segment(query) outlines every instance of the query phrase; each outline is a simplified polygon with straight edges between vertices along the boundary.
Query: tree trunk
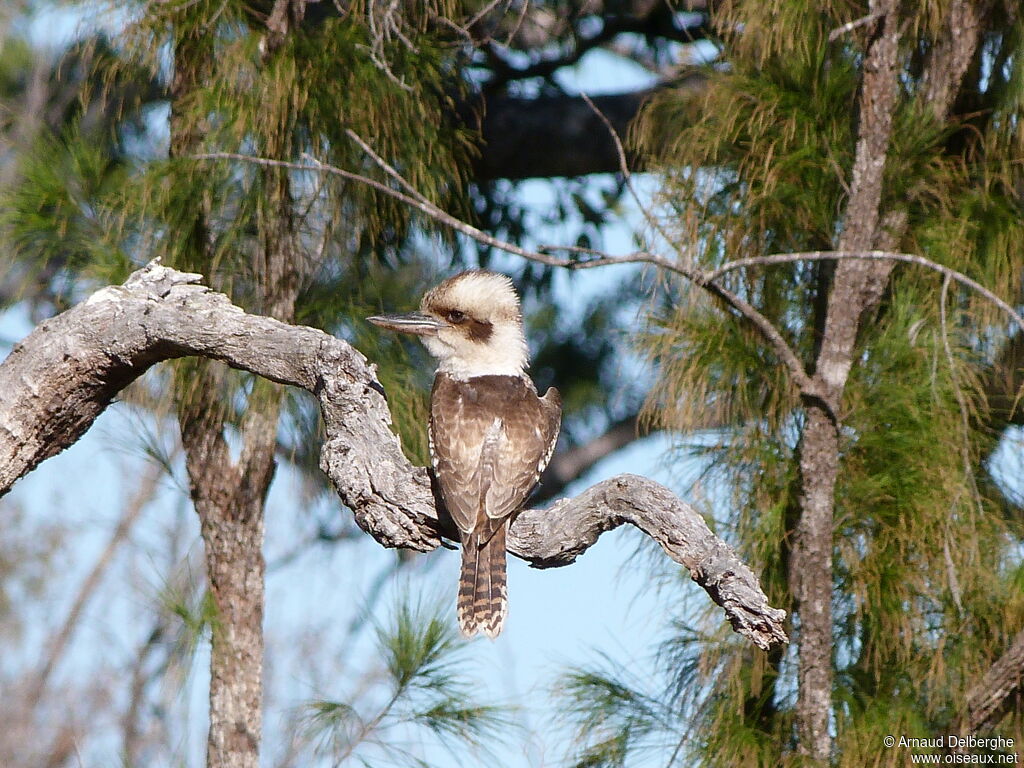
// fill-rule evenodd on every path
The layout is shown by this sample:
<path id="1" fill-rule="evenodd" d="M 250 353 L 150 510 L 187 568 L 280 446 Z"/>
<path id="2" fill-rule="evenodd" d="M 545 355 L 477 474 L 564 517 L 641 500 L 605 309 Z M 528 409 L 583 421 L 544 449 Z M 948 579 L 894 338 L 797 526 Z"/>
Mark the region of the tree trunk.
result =
<path id="1" fill-rule="evenodd" d="M 834 492 L 839 462 L 838 433 L 831 415 L 821 405 L 811 404 L 807 410 L 807 420 L 800 445 L 801 515 L 797 528 L 791 562 L 791 586 L 799 619 L 799 652 L 797 718 L 797 735 L 801 752 L 824 764 L 831 751 L 830 723 L 832 677 L 832 526 L 834 510 Z"/>
<path id="2" fill-rule="evenodd" d="M 216 608 L 212 632 L 209 729 L 207 763 L 210 768 L 258 768 L 261 733 L 264 578 L 265 565 L 262 550 L 264 527 L 264 498 L 274 473 L 273 453 L 263 449 L 268 433 L 272 444 L 276 437 L 277 411 L 275 404 L 258 414 L 262 433 L 257 435 L 251 425 L 245 432 L 244 467 L 232 464 L 222 432 L 223 420 L 200 401 L 183 405 L 179 414 L 193 501 L 200 520 L 205 552 L 209 589 Z M 206 362 L 198 381 L 209 382 L 214 378 Z"/>
<path id="3" fill-rule="evenodd" d="M 965 712 L 954 726 L 955 732 L 962 736 L 979 733 L 994 728 L 1006 711 L 1019 702 L 1024 692 L 1024 629 L 1015 635 L 1008 648 L 995 662 L 977 683 L 968 692 Z"/>
<path id="4" fill-rule="evenodd" d="M 821 765 L 830 759 L 832 740 L 829 728 L 832 687 L 832 642 L 833 526 L 836 482 L 839 464 L 839 413 L 847 380 L 854 358 L 854 348 L 861 315 L 880 298 L 893 263 L 850 260 L 838 264 L 829 300 L 815 370 L 817 389 L 825 400 L 806 398 L 806 421 L 800 443 L 801 515 L 796 530 L 791 566 L 791 583 L 800 619 L 798 687 L 796 719 L 800 751 Z M 879 209 L 885 163 L 898 91 L 898 15 L 895 0 L 877 0 L 871 4 L 872 11 L 883 14 L 866 53 L 860 101 L 860 125 L 851 186 L 839 249 L 848 251 L 869 250 L 874 246 L 880 221 Z"/>
<path id="5" fill-rule="evenodd" d="M 800 619 L 799 684 L 796 718 L 800 752 L 822 765 L 829 760 L 832 742 L 829 727 L 832 675 L 832 623 L 831 610 L 833 525 L 836 483 L 839 464 L 839 420 L 845 387 L 855 358 L 855 344 L 862 317 L 881 299 L 894 264 L 853 259 L 839 262 L 829 297 L 814 373 L 815 390 L 822 398 L 805 398 L 806 420 L 800 446 L 801 516 L 796 528 L 790 579 Z M 893 0 L 873 0 L 869 9 L 880 16 L 865 55 L 859 107 L 860 125 L 850 189 L 838 251 L 865 251 L 873 248 L 894 249 L 905 226 L 905 214 L 896 210 L 883 215 L 881 205 L 885 164 L 899 92 L 899 28 L 898 3 Z M 981 4 L 965 0 L 954 0 L 948 9 L 946 23 L 923 74 L 921 92 L 939 119 L 947 119 L 979 40 Z"/>
<path id="6" fill-rule="evenodd" d="M 264 580 L 265 564 L 263 556 L 264 503 L 274 473 L 277 427 L 282 389 L 266 382 L 257 382 L 248 400 L 239 433 L 243 448 L 237 463 L 232 461 L 224 435 L 226 417 L 223 399 L 234 394 L 220 385 L 223 377 L 210 361 L 199 361 L 187 372 L 176 377 L 176 398 L 192 498 L 201 524 L 210 593 L 217 611 L 212 628 L 210 706 L 207 762 L 208 768 L 258 768 L 261 736 Z M 270 168 L 269 196 L 258 216 L 263 258 L 254 271 L 260 276 L 262 311 L 285 322 L 292 320 L 299 283 L 288 177 L 285 171 Z M 170 147 L 172 156 L 184 158 L 200 149 L 203 138 L 188 113 L 189 100 L 204 84 L 211 52 L 206 38 L 188 37 L 177 40 L 172 94 Z M 186 259 L 204 270 L 211 262 L 205 210 L 200 212 L 193 224 Z M 277 157 L 280 147 L 267 147 L 270 156 Z"/>

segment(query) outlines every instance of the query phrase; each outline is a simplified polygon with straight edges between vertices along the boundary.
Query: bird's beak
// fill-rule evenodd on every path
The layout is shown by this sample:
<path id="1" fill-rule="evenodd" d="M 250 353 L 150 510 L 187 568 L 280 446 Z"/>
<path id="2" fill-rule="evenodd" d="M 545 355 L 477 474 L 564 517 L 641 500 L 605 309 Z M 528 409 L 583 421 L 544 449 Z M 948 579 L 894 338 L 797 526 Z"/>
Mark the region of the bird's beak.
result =
<path id="1" fill-rule="evenodd" d="M 367 317 L 367 321 L 384 328 L 395 331 L 423 336 L 434 336 L 443 328 L 448 327 L 446 323 L 432 316 L 419 312 L 413 312 L 405 314 L 391 314 Z"/>

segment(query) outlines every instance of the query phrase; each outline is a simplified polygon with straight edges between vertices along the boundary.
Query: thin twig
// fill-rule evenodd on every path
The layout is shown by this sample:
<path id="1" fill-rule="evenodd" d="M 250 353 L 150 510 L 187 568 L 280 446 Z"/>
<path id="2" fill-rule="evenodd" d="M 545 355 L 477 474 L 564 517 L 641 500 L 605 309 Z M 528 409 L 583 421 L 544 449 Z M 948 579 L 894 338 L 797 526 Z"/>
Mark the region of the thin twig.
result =
<path id="1" fill-rule="evenodd" d="M 872 23 L 880 18 L 885 14 L 884 10 L 879 10 L 859 18 L 846 23 L 830 32 L 828 38 L 828 42 L 834 42 L 842 36 L 862 26 Z"/>
<path id="2" fill-rule="evenodd" d="M 980 294 L 1002 310 L 1024 331 L 1024 318 L 1010 305 L 984 286 L 960 272 L 940 264 L 920 255 L 903 253 L 871 250 L 873 251 L 819 251 L 777 254 L 739 259 L 727 263 L 707 274 L 706 279 L 711 282 L 727 272 L 752 266 L 774 265 L 799 261 L 818 261 L 852 259 L 901 262 L 920 266 L 942 274 Z"/>
<path id="3" fill-rule="evenodd" d="M 493 0 L 485 5 L 465 23 L 465 28 L 467 30 L 483 19 L 483 17 L 489 13 L 499 4 L 505 0 Z"/>
<path id="4" fill-rule="evenodd" d="M 633 183 L 632 174 L 629 168 L 624 147 L 620 137 L 612 124 L 605 114 L 600 110 L 587 94 L 581 92 L 580 95 L 584 101 L 605 126 L 614 144 L 618 158 L 619 166 L 627 188 L 648 224 L 663 238 L 664 242 L 673 248 L 679 256 L 683 256 L 681 249 L 673 245 L 674 241 L 663 228 L 651 211 L 642 201 Z"/>
<path id="5" fill-rule="evenodd" d="M 391 166 L 387 163 L 353 130 L 346 128 L 344 133 L 356 143 L 369 157 L 404 189 L 416 199 L 425 204 L 430 205 L 430 201 L 409 182 Z M 304 154 L 303 157 L 314 162 L 320 162 L 308 154 Z"/>
<path id="6" fill-rule="evenodd" d="M 527 16 L 530 4 L 528 0 L 524 0 L 521 4 L 521 10 L 513 25 L 509 30 L 502 45 L 510 46 L 513 40 L 520 30 Z"/>
<path id="7" fill-rule="evenodd" d="M 443 14 L 432 14 L 432 20 L 453 30 L 472 46 L 488 44 L 492 39 L 490 33 L 478 40 L 474 37 L 470 29 L 480 21 L 498 5 L 504 2 L 507 4 L 508 0 L 493 0 L 486 4 L 475 14 L 461 25 L 448 18 Z"/>
<path id="8" fill-rule="evenodd" d="M 203 153 L 191 156 L 197 160 L 236 160 L 263 166 L 288 168 L 293 170 L 323 172 L 361 183 L 402 202 L 476 241 L 534 262 L 570 269 L 581 269 L 618 264 L 650 264 L 683 277 L 722 300 L 754 325 L 786 367 L 802 396 L 821 397 L 820 386 L 807 372 L 795 352 L 772 322 L 750 304 L 715 281 L 725 273 L 750 266 L 809 261 L 855 259 L 904 262 L 926 267 L 945 275 L 978 292 L 1008 314 L 1024 331 L 1024 319 L 1011 306 L 980 284 L 959 272 L 917 255 L 876 251 L 822 251 L 781 254 L 735 260 L 709 272 L 677 263 L 657 254 L 640 251 L 624 256 L 617 256 L 575 246 L 543 245 L 532 251 L 488 234 L 444 211 L 412 187 L 394 168 L 373 151 L 368 154 L 380 168 L 410 193 L 397 190 L 378 180 L 309 158 L 309 165 L 228 152 Z M 563 259 L 550 255 L 553 250 L 594 255 L 589 260 Z"/>
<path id="9" fill-rule="evenodd" d="M 724 287 L 710 283 L 707 276 L 700 270 L 679 264 L 656 254 L 645 252 L 636 252 L 626 257 L 617 257 L 575 246 L 543 245 L 534 252 L 492 236 L 445 212 L 420 193 L 389 164 L 353 132 L 349 136 L 358 142 L 380 168 L 410 193 L 411 197 L 378 182 L 326 164 L 318 164 L 326 171 L 369 183 L 374 188 L 407 202 L 423 212 L 476 240 L 526 259 L 550 265 L 574 269 L 590 268 L 612 264 L 647 263 L 681 275 L 721 299 L 746 318 L 760 331 L 786 366 L 800 391 L 806 395 L 818 396 L 818 388 L 793 350 L 773 324 L 750 304 Z M 559 259 L 548 254 L 556 250 L 593 255 L 597 257 L 587 261 Z"/>

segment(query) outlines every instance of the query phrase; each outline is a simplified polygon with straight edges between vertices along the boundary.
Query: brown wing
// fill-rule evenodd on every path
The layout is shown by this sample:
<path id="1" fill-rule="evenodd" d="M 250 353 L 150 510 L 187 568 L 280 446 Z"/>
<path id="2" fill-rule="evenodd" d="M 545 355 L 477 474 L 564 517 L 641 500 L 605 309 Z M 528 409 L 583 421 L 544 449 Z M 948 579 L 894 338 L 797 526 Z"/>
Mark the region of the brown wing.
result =
<path id="1" fill-rule="evenodd" d="M 437 374 L 432 394 L 430 427 L 431 455 L 446 506 L 464 538 L 473 533 L 486 539 L 523 504 L 550 458 L 560 425 L 560 399 L 556 390 L 551 389 L 540 399 L 528 379 L 508 376 L 486 376 L 464 382 L 456 381 L 443 374 Z"/>
<path id="2" fill-rule="evenodd" d="M 538 398 L 531 386 L 529 394 L 516 409 L 510 411 L 503 422 L 504 431 L 494 447 L 496 455 L 494 460 L 484 465 L 490 472 L 483 479 L 486 484 L 483 510 L 489 519 L 499 521 L 518 511 L 525 502 L 550 460 L 557 438 L 560 425 L 561 405 L 559 393 L 553 388 L 549 389 L 544 398 Z"/>
<path id="3" fill-rule="evenodd" d="M 484 437 L 493 420 L 472 405 L 451 379 L 439 373 L 435 378 L 431 399 L 431 409 L 428 432 L 432 462 L 446 507 L 454 522 L 464 536 L 474 530 L 479 506 L 479 466 Z"/>

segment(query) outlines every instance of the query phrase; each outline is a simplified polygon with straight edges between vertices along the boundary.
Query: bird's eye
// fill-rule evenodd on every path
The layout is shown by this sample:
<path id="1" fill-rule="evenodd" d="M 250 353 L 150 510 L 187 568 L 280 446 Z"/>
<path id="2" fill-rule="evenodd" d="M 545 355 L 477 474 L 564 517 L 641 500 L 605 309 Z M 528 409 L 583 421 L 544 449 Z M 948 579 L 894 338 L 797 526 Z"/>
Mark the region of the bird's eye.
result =
<path id="1" fill-rule="evenodd" d="M 458 310 L 452 310 L 447 313 L 447 318 L 450 322 L 455 323 L 461 323 L 465 318 L 465 314 Z"/>

